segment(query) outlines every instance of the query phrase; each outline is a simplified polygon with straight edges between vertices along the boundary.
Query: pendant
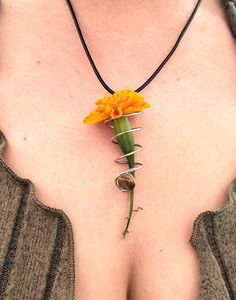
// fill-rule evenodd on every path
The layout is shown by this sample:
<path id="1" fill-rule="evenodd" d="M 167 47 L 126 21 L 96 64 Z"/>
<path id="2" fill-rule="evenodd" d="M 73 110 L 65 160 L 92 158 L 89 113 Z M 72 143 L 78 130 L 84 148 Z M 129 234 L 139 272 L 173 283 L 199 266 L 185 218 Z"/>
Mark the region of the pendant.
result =
<path id="1" fill-rule="evenodd" d="M 135 153 L 141 149 L 141 145 L 135 144 L 133 132 L 141 129 L 141 127 L 134 128 L 133 129 L 128 118 L 142 113 L 144 109 L 150 107 L 150 106 L 144 99 L 142 95 L 132 90 L 126 88 L 111 95 L 105 94 L 103 98 L 98 99 L 95 103 L 97 106 L 88 116 L 84 118 L 83 123 L 88 124 L 94 124 L 102 121 L 115 131 L 115 134 L 112 138 L 112 142 L 118 144 L 123 154 L 116 159 L 115 162 L 123 164 L 128 164 L 129 169 L 117 174 L 115 181 L 117 188 L 123 192 L 130 192 L 130 206 L 126 226 L 122 234 L 123 239 L 125 239 L 126 235 L 129 231 L 128 230 L 133 210 L 135 181 L 135 171 L 141 168 L 143 164 L 135 162 Z M 138 209 L 142 209 L 140 206 Z"/>

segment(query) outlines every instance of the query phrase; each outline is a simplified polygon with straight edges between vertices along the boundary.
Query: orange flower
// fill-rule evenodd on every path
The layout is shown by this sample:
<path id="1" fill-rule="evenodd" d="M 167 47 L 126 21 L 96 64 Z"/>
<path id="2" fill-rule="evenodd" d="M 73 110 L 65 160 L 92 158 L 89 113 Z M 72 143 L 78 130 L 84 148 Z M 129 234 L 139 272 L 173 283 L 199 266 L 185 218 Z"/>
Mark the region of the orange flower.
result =
<path id="1" fill-rule="evenodd" d="M 129 114 L 135 112 L 140 111 L 151 106 L 148 103 L 144 101 L 144 97 L 140 94 L 132 90 L 128 89 L 124 89 L 116 92 L 110 96 L 106 93 L 103 98 L 98 99 L 96 102 L 97 108 L 91 111 L 91 112 L 82 122 L 88 124 L 93 124 L 110 118 L 114 119 L 119 118 L 124 114 Z"/>

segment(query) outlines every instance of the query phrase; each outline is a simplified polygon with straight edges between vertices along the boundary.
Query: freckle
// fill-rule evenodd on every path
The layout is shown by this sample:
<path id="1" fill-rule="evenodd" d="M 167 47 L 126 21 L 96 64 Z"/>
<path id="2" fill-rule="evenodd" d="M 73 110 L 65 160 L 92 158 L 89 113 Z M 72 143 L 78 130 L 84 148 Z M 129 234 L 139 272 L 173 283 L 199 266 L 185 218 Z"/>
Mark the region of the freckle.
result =
<path id="1" fill-rule="evenodd" d="M 39 64 L 42 62 L 39 60 L 38 59 L 36 63 Z"/>
<path id="2" fill-rule="evenodd" d="M 27 140 L 27 138 L 25 137 L 22 138 L 25 140 Z"/>
<path id="3" fill-rule="evenodd" d="M 177 78 L 177 81 L 180 81 L 180 78 Z"/>
<path id="4" fill-rule="evenodd" d="M 158 250 L 161 252 L 162 252 L 162 249 Z"/>
<path id="5" fill-rule="evenodd" d="M 205 28 L 203 26 L 201 27 L 200 28 L 200 32 L 204 32 Z"/>

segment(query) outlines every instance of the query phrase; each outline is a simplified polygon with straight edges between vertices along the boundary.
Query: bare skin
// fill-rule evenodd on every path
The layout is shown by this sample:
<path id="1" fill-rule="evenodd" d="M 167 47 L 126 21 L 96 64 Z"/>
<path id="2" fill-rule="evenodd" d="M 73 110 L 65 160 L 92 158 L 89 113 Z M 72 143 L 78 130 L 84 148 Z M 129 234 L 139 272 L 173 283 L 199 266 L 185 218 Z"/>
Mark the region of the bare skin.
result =
<path id="1" fill-rule="evenodd" d="M 32 1 L 2 0 L 0 40 L 1 44 L 0 127 L 9 141 L 3 158 L 19 176 L 30 179 L 34 185 L 36 196 L 46 205 L 62 209 L 71 221 L 75 240 L 76 294 L 75 299 L 132 300 L 155 299 L 168 300 L 196 300 L 200 286 L 199 266 L 196 253 L 189 242 L 192 233 L 194 220 L 202 211 L 218 209 L 226 203 L 229 184 L 236 176 L 236 136 L 235 43 L 229 31 L 221 4 L 214 0 L 204 1 L 194 21 L 175 55 L 162 72 L 141 93 L 152 106 L 142 115 L 132 119 L 132 126 L 142 126 L 143 130 L 135 134 L 136 142 L 142 144 L 143 148 L 135 158 L 145 165 L 136 175 L 135 208 L 141 206 L 144 210 L 134 213 L 130 226 L 130 232 L 125 241 L 121 239 L 129 207 L 129 196 L 117 190 L 113 182 L 114 176 L 125 167 L 112 162 L 120 153 L 116 145 L 109 142 L 113 132 L 103 124 L 86 125 L 81 122 L 94 106 L 94 102 L 106 92 L 96 78 L 82 48 L 64 1 Z M 196 1 L 180 2 L 169 1 L 170 8 L 162 1 L 119 2 L 116 10 L 109 2 L 80 1 L 80 10 L 74 1 L 86 41 L 98 68 L 108 85 L 116 91 L 125 87 L 135 89 L 140 86 L 161 62 L 171 47 L 193 8 Z M 169 14 L 175 4 L 175 13 Z"/>

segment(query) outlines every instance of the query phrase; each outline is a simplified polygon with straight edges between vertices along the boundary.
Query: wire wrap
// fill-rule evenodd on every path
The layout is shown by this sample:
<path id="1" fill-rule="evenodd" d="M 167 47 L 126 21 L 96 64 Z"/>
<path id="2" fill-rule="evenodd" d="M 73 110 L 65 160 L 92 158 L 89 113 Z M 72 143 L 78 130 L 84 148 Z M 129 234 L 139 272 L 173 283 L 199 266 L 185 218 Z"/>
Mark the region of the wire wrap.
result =
<path id="1" fill-rule="evenodd" d="M 124 192 L 128 192 L 133 188 L 135 187 L 135 179 L 133 175 L 130 173 L 134 173 L 137 170 L 143 167 L 143 164 L 139 162 L 135 162 L 135 166 L 132 168 L 127 169 L 117 174 L 115 178 L 115 183 L 118 189 L 119 189 Z M 135 143 L 134 145 L 136 149 L 135 150 L 120 156 L 113 160 L 117 163 L 124 164 L 128 164 L 128 160 L 126 158 L 129 156 L 133 155 L 142 149 L 142 145 Z M 142 127 L 138 126 L 140 127 L 135 127 L 130 130 L 127 130 L 112 136 L 111 141 L 116 144 L 118 144 L 117 139 L 118 136 L 131 132 L 142 130 Z M 104 122 L 108 127 L 113 128 L 115 127 L 111 124 L 113 119 L 111 118 L 110 118 L 104 121 Z M 126 114 L 122 115 L 124 116 L 131 117 L 131 116 L 138 115 L 143 113 L 143 111 L 139 111 L 134 113 Z M 128 187 L 126 188 L 120 184 L 120 182 L 126 180 L 127 180 L 127 186 L 129 186 L 129 189 Z"/>

